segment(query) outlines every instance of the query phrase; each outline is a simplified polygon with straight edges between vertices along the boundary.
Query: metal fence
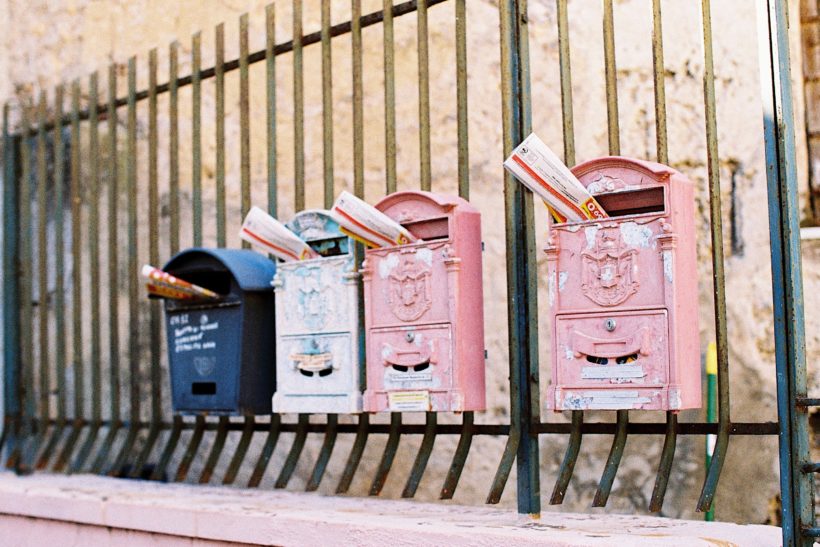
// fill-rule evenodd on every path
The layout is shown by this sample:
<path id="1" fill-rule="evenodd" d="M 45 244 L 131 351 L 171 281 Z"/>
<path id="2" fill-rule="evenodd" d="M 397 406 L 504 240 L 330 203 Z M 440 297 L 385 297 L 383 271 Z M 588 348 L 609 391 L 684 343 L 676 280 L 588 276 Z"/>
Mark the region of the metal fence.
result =
<path id="1" fill-rule="evenodd" d="M 453 498 L 475 435 L 506 437 L 506 445 L 488 489 L 487 503 L 497 503 L 516 464 L 518 511 L 540 512 L 539 435 L 565 436 L 567 448 L 549 502 L 562 503 L 585 435 L 611 435 L 612 443 L 593 503 L 606 506 L 629 434 L 663 436 L 663 448 L 649 510 L 662 508 L 679 435 L 717 435 L 716 448 L 696 507 L 702 512 L 711 506 L 732 435 L 779 435 L 784 538 L 788 544 L 805 543 L 820 534 L 814 523 L 812 475 L 820 466 L 808 462 L 806 407 L 819 401 L 806 398 L 795 164 L 784 0 L 759 1 L 768 49 L 762 72 L 772 257 L 779 422 L 739 423 L 730 420 L 729 368 L 710 0 L 702 0 L 704 68 L 703 76 L 715 320 L 718 354 L 719 423 L 681 422 L 670 411 L 664 423 L 630 422 L 628 410 L 617 411 L 615 423 L 585 421 L 583 411 L 573 411 L 569 423 L 544 422 L 540 415 L 533 197 L 507 175 L 504 180 L 509 366 L 509 422 L 475 423 L 473 412 L 464 412 L 460 423 L 438 423 L 436 414 L 427 412 L 425 424 L 403 423 L 401 413 L 391 413 L 389 424 L 372 422 L 366 413 L 348 423 L 331 414 L 320 424 L 301 414 L 294 422 L 278 415 L 187 419 L 171 413 L 164 399 L 162 324 L 159 304 L 142 302 L 137 275 L 140 255 L 157 265 L 166 249 L 172 255 L 181 248 L 182 216 L 190 214 L 192 244 L 201 245 L 213 220 L 216 246 L 225 246 L 229 211 L 247 212 L 251 203 L 251 66 L 265 63 L 266 197 L 270 214 L 278 213 L 284 183 L 279 177 L 277 71 L 289 57 L 292 74 L 293 210 L 303 210 L 306 201 L 304 51 L 321 47 L 322 198 L 328 208 L 334 199 L 334 148 L 350 146 L 353 192 L 364 195 L 363 29 L 377 25 L 383 31 L 385 194 L 397 190 L 397 129 L 394 21 L 407 16 L 416 18 L 419 187 L 431 190 L 430 54 L 428 20 L 440 3 L 454 5 L 454 134 L 458 194 L 470 197 L 468 104 L 466 0 L 384 1 L 383 10 L 362 14 L 360 0 L 351 0 L 349 21 L 332 24 L 330 0 L 321 1 L 321 31 L 303 34 L 302 0 L 292 0 L 292 40 L 277 42 L 275 4 L 267 8 L 265 49 L 249 52 L 249 18 L 239 18 L 239 58 L 226 60 L 224 25 L 215 27 L 215 64 L 203 69 L 200 32 L 191 38 L 191 74 L 179 76 L 179 43 L 170 44 L 168 81 L 159 84 L 157 49 L 149 52 L 147 89 L 137 89 L 137 57 L 127 60 L 127 95 L 118 95 L 119 66 L 110 66 L 104 98 L 97 73 L 28 102 L 4 106 L 4 227 L 5 421 L 0 439 L 6 454 L 5 465 L 20 472 L 42 469 L 185 481 L 196 458 L 206 458 L 197 482 L 209 483 L 231 432 L 241 432 L 221 483 L 233 484 L 242 465 L 252 468 L 247 487 L 259 487 L 282 432 L 295 434 L 275 484 L 278 489 L 287 486 L 310 434 L 324 435 L 306 490 L 318 489 L 339 435 L 352 435 L 353 441 L 336 492 L 347 493 L 370 438 L 386 434 L 387 441 L 369 491 L 374 496 L 382 490 L 403 435 L 423 436 L 402 494 L 414 497 L 439 434 L 459 436 L 439 497 Z M 532 130 L 527 0 L 499 0 L 503 149 L 508 152 Z M 568 0 L 556 0 L 565 163 L 575 164 L 575 150 Z M 651 0 L 656 153 L 659 162 L 668 163 L 662 0 Z M 620 154 L 620 140 L 613 1 L 603 0 L 602 18 L 609 153 Z M 349 40 L 352 142 L 334 142 L 334 109 L 333 84 L 334 45 Z M 226 75 L 238 72 L 238 142 L 226 140 Z M 214 115 L 214 187 L 203 186 L 203 115 Z M 229 202 L 234 191 L 226 182 L 226 148 L 239 146 L 239 203 Z M 180 180 L 180 120 L 190 124 L 191 181 Z M 167 121 L 168 187 L 160 192 L 158 165 L 160 120 Z M 181 89 L 190 87 L 190 120 L 180 114 Z M 213 112 L 203 113 L 203 88 L 213 99 Z M 147 104 L 147 131 L 138 121 L 138 108 Z M 249 453 L 254 436 L 264 438 L 259 453 Z M 215 436 L 207 455 L 200 449 L 205 435 Z M 147 161 L 140 161 L 139 140 L 147 142 Z M 190 212 L 182 211 L 182 191 L 189 192 Z M 205 192 L 212 196 L 213 211 L 205 208 Z M 167 95 L 167 110 L 160 113 L 159 98 Z"/>

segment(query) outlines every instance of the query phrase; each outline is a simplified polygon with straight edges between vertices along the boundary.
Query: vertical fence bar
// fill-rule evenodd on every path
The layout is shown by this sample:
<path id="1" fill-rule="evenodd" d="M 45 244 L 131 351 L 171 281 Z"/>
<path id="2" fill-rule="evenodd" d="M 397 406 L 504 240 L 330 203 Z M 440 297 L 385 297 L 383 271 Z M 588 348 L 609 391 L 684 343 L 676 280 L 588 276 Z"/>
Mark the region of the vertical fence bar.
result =
<path id="1" fill-rule="evenodd" d="M 718 363 L 718 433 L 714 452 L 697 506 L 697 511 L 707 511 L 711 506 L 727 451 L 729 438 L 730 414 L 728 355 L 728 346 L 722 225 L 719 160 L 717 136 L 713 54 L 710 0 L 702 0 L 702 16 L 704 47 L 704 86 L 705 120 L 710 207 L 715 323 Z"/>
<path id="2" fill-rule="evenodd" d="M 240 51 L 239 58 L 240 71 L 239 78 L 239 87 L 240 97 L 239 101 L 240 119 L 240 175 L 241 197 L 241 215 L 244 219 L 245 214 L 251 209 L 250 154 L 250 107 L 249 84 L 249 55 L 248 14 L 246 13 L 240 17 L 239 46 Z M 244 246 L 249 247 L 246 241 Z"/>
<path id="3" fill-rule="evenodd" d="M 295 181 L 294 208 L 295 212 L 303 210 L 305 206 L 305 200 L 304 145 L 304 86 L 303 69 L 302 20 L 303 16 L 302 11 L 303 4 L 302 0 L 293 0 L 292 26 L 293 30 L 293 59 L 294 143 L 294 159 Z"/>
<path id="4" fill-rule="evenodd" d="M 267 141 L 266 153 L 267 157 L 267 175 L 268 211 L 272 216 L 277 217 L 276 138 L 276 88 L 275 65 L 275 4 L 271 3 L 266 8 L 266 111 L 267 121 L 266 125 Z M 279 438 L 281 418 L 278 414 L 272 414 L 270 418 L 270 426 L 263 446 L 248 483 L 248 487 L 258 487 L 264 475 Z"/>
<path id="5" fill-rule="evenodd" d="M 249 414 L 244 417 L 244 425 L 240 439 L 229 465 L 223 478 L 222 484 L 227 485 L 232 484 L 235 480 L 248 449 L 254 432 L 255 419 L 254 416 Z"/>
<path id="6" fill-rule="evenodd" d="M 467 71 L 466 12 L 466 0 L 455 0 L 455 33 L 456 55 L 456 96 L 457 118 L 458 178 L 458 191 L 460 197 L 469 200 L 470 185 L 469 178 L 469 169 Z M 471 446 L 474 429 L 473 425 L 474 417 L 473 412 L 464 412 L 462 419 L 462 430 L 457 447 L 440 493 L 440 499 L 452 499 L 468 455 Z"/>
<path id="7" fill-rule="evenodd" d="M 807 391 L 799 218 L 798 192 L 793 125 L 794 118 L 790 74 L 787 4 L 781 0 L 760 1 L 759 21 L 761 28 L 760 36 L 768 36 L 769 43 L 761 46 L 761 81 L 764 110 L 763 115 L 766 151 L 774 317 L 777 377 L 781 492 L 783 546 L 809 546 L 814 543 L 805 531 L 815 532 L 814 475 L 802 468 L 810 458 L 807 408 L 796 406 L 796 399 L 806 397 Z"/>
<path id="8" fill-rule="evenodd" d="M 276 135 L 276 62 L 275 47 L 276 43 L 275 24 L 275 4 L 271 3 L 266 8 L 266 111 L 267 121 L 266 125 L 267 143 L 267 173 L 268 211 L 272 216 L 277 217 L 277 204 L 278 192 L 276 171 L 277 170 Z"/>
<path id="9" fill-rule="evenodd" d="M 668 154 L 667 123 L 665 93 L 665 69 L 663 51 L 663 41 L 661 0 L 652 0 L 653 29 L 652 38 L 656 133 L 656 154 L 659 163 L 668 164 Z M 666 414 L 667 428 L 655 483 L 649 506 L 651 511 L 661 511 L 675 454 L 677 430 L 677 415 L 669 410 Z"/>
<path id="10" fill-rule="evenodd" d="M 131 454 L 139 433 L 140 411 L 141 404 L 140 385 L 139 304 L 137 270 L 138 266 L 137 195 L 137 111 L 136 97 L 137 93 L 136 56 L 128 59 L 127 131 L 126 169 L 128 241 L 127 268 L 129 311 L 128 355 L 129 367 L 129 405 L 130 409 L 128 429 L 128 435 L 109 474 L 116 475 L 124 471 L 126 462 Z"/>
<path id="11" fill-rule="evenodd" d="M 433 449 L 436 435 L 437 415 L 435 412 L 426 412 L 426 424 L 422 442 L 402 494 L 402 498 L 412 498 L 415 494 L 422 478 Z"/>
<path id="12" fill-rule="evenodd" d="M 170 232 L 169 239 L 170 255 L 174 256 L 180 249 L 180 240 L 179 151 L 178 79 L 179 51 L 179 43 L 175 41 L 169 45 L 169 173 L 169 194 Z M 173 416 L 171 431 L 159 458 L 150 475 L 151 480 L 166 480 L 165 472 L 179 441 L 184 423 L 182 416 L 177 414 Z M 198 193 L 201 200 L 201 188 Z M 201 222 L 201 210 L 199 219 Z"/>
<path id="13" fill-rule="evenodd" d="M 397 150 L 396 141 L 395 81 L 394 27 L 393 22 L 393 0 L 383 0 L 383 11 L 384 15 L 383 26 L 384 74 L 385 128 L 385 156 L 386 194 L 394 193 L 397 189 L 396 170 L 396 154 Z"/>
<path id="14" fill-rule="evenodd" d="M 616 413 L 616 430 L 610 452 L 606 462 L 605 467 L 592 503 L 593 507 L 605 507 L 623 454 L 627 438 L 628 414 L 628 410 L 618 410 Z"/>
<path id="15" fill-rule="evenodd" d="M 111 63 L 108 74 L 108 94 L 107 117 L 108 143 L 108 209 L 107 213 L 108 235 L 107 255 L 108 265 L 108 277 L 109 373 L 110 427 L 92 466 L 92 472 L 98 473 L 103 470 L 121 425 L 120 363 L 119 310 L 119 287 L 118 262 L 119 258 L 118 209 L 119 194 L 118 173 L 118 152 L 117 133 L 118 121 L 116 101 L 117 95 L 117 66 Z"/>
<path id="16" fill-rule="evenodd" d="M 89 157 L 88 196 L 88 241 L 89 269 L 91 357 L 90 361 L 91 383 L 91 423 L 88 435 L 71 467 L 72 472 L 81 471 L 87 460 L 95 443 L 102 421 L 101 398 L 101 344 L 99 252 L 99 192 L 100 188 L 99 171 L 98 84 L 98 72 L 93 72 L 89 79 Z"/>
<path id="17" fill-rule="evenodd" d="M 402 412 L 391 412 L 391 419 L 387 442 L 381 459 L 369 491 L 370 496 L 378 496 L 383 488 L 397 452 L 400 441 L 401 434 L 402 416 Z"/>
<path id="18" fill-rule="evenodd" d="M 613 0 L 603 0 L 603 28 L 605 72 L 608 128 L 609 155 L 620 155 L 620 142 L 617 87 L 617 72 L 615 54 Z"/>
<path id="19" fill-rule="evenodd" d="M 559 49 L 559 75 L 561 91 L 564 163 L 569 166 L 575 165 L 574 119 L 572 97 L 572 87 L 570 41 L 568 19 L 568 0 L 557 0 L 557 18 Z M 571 432 L 566 452 L 558 471 L 558 475 L 550 499 L 550 505 L 562 504 L 576 464 L 582 440 L 581 428 L 584 420 L 584 411 L 578 410 L 572 412 Z"/>
<path id="20" fill-rule="evenodd" d="M 318 490 L 320 484 L 330 459 L 337 436 L 338 414 L 328 414 L 324 441 L 310 477 L 306 485 L 306 491 L 314 491 Z"/>
<path id="21" fill-rule="evenodd" d="M 429 54 L 428 25 L 428 11 L 427 0 L 417 0 L 417 14 L 418 18 L 417 31 L 419 94 L 419 119 L 420 175 L 421 189 L 427 191 L 431 190 L 431 154 L 430 131 Z"/>
<path id="22" fill-rule="evenodd" d="M 222 452 L 227 436 L 229 423 L 230 423 L 229 417 L 225 416 L 220 416 L 218 422 L 215 440 L 198 481 L 200 485 L 209 483 Z"/>
<path id="23" fill-rule="evenodd" d="M 83 428 L 84 384 L 83 373 L 83 354 L 81 270 L 81 207 L 82 201 L 80 141 L 80 81 L 76 80 L 72 83 L 71 116 L 71 166 L 70 170 L 71 200 L 71 276 L 72 296 L 71 300 L 72 312 L 72 359 L 74 400 L 73 427 L 54 467 L 55 471 L 64 471 Z"/>
<path id="24" fill-rule="evenodd" d="M 39 357 L 39 386 L 37 400 L 37 412 L 38 418 L 37 435 L 33 441 L 31 452 L 35 456 L 44 440 L 48 429 L 50 388 L 49 369 L 49 324 L 48 255 L 47 250 L 48 246 L 47 227 L 48 210 L 46 140 L 46 119 L 47 113 L 46 94 L 44 90 L 40 93 L 37 116 L 36 169 L 37 235 L 38 297 L 37 301 Z"/>
<path id="25" fill-rule="evenodd" d="M 193 242 L 195 247 L 202 246 L 202 172 L 201 157 L 202 151 L 201 128 L 201 79 L 200 75 L 201 65 L 201 32 L 197 31 L 192 38 L 192 67 L 191 71 L 192 79 L 192 177 Z"/>
<path id="26" fill-rule="evenodd" d="M 507 248 L 508 334 L 510 353 L 510 413 L 511 427 L 510 436 L 488 499 L 488 503 L 497 503 L 507 479 L 514 451 L 517 462 L 518 512 L 531 514 L 540 513 L 540 490 L 538 437 L 531 432 L 531 425 L 540 421 L 538 397 L 538 360 L 537 301 L 533 206 L 531 193 L 525 191 L 509 174 L 505 174 L 505 211 Z M 501 19 L 501 48 L 504 144 L 505 157 L 530 131 L 531 117 L 530 106 L 527 13 L 527 0 L 504 0 L 500 3 Z"/>
<path id="27" fill-rule="evenodd" d="M 30 158 L 28 138 L 30 133 L 27 105 L 21 105 L 20 158 L 21 166 L 19 180 L 16 172 L 8 174 L 13 188 L 10 194 L 18 198 L 10 209 L 18 211 L 17 231 L 13 232 L 15 241 L 10 243 L 12 247 L 17 247 L 19 253 L 9 256 L 12 282 L 18 290 L 15 296 L 11 296 L 9 303 L 19 298 L 19 308 L 8 314 L 16 320 L 16 329 L 13 325 L 7 332 L 16 334 L 15 338 L 7 342 L 15 349 L 19 348 L 19 352 L 10 351 L 8 355 L 14 361 L 6 361 L 5 370 L 6 401 L 11 414 L 16 421 L 9 448 L 9 457 L 6 462 L 6 467 L 21 471 L 19 467 L 23 446 L 29 433 L 28 415 L 27 368 L 31 363 L 30 335 L 32 331 L 31 308 L 31 255 Z"/>
<path id="28" fill-rule="evenodd" d="M 175 41 L 169 45 L 169 147 L 169 207 L 170 221 L 169 228 L 170 232 L 169 237 L 170 255 L 174 255 L 178 252 L 180 245 L 180 224 L 179 213 L 180 207 L 179 184 L 179 128 L 178 105 L 178 67 L 179 43 Z"/>
<path id="29" fill-rule="evenodd" d="M 187 476 L 194 458 L 203 438 L 206 424 L 205 416 L 200 414 L 196 416 L 194 428 L 186 450 L 181 459 L 174 478 L 175 482 L 181 482 L 185 480 Z"/>
<path id="30" fill-rule="evenodd" d="M 154 48 L 149 51 L 148 122 L 148 198 L 149 264 L 159 265 L 159 230 L 158 151 L 158 109 L 157 90 L 158 50 Z M 150 455 L 161 431 L 162 414 L 161 395 L 161 301 L 151 298 L 149 305 L 150 377 L 151 382 L 150 423 L 148 435 L 130 471 L 130 478 L 140 477 L 144 466 Z"/>
<path id="31" fill-rule="evenodd" d="M 322 0 L 321 9 L 322 84 L 323 146 L 324 207 L 329 210 L 332 206 L 334 199 L 333 131 L 332 53 L 330 29 L 331 23 L 330 0 Z"/>
<path id="32" fill-rule="evenodd" d="M 220 23 L 215 29 L 216 45 L 216 62 L 215 66 L 216 86 L 216 166 L 216 199 L 217 247 L 226 247 L 226 241 L 225 182 L 225 122 L 224 61 L 224 24 Z"/>
<path id="33" fill-rule="evenodd" d="M 21 346 L 20 342 L 22 318 L 20 303 L 21 280 L 19 275 L 20 259 L 19 255 L 21 239 L 20 204 L 18 197 L 22 185 L 18 185 L 17 168 L 17 145 L 19 141 L 12 136 L 10 124 L 10 104 L 5 102 L 3 109 L 3 262 L 3 352 L 4 372 L 3 376 L 4 412 L 3 437 L 9 453 L 15 453 L 19 442 L 21 410 L 19 394 Z M 3 455 L 3 445 L 0 445 L 0 461 Z"/>
<path id="34" fill-rule="evenodd" d="M 59 126 L 55 124 L 53 144 L 54 164 L 53 174 L 54 194 L 54 253 L 55 287 L 54 295 L 55 335 L 54 349 L 55 357 L 56 401 L 57 411 L 54 431 L 36 464 L 36 469 L 46 469 L 62 437 L 67 423 L 66 416 L 66 389 L 65 385 L 66 357 L 65 310 L 64 279 L 65 275 L 64 262 L 64 239 L 65 235 L 63 207 L 64 193 L 64 148 L 62 122 Z M 58 85 L 55 91 L 55 110 L 54 119 L 62 121 L 64 93 L 63 85 Z"/>
<path id="35" fill-rule="evenodd" d="M 299 414 L 298 421 L 293 443 L 275 483 L 275 488 L 280 489 L 286 488 L 289 481 L 296 467 L 300 455 L 304 447 L 307 436 L 307 427 L 309 424 L 309 414 Z"/>

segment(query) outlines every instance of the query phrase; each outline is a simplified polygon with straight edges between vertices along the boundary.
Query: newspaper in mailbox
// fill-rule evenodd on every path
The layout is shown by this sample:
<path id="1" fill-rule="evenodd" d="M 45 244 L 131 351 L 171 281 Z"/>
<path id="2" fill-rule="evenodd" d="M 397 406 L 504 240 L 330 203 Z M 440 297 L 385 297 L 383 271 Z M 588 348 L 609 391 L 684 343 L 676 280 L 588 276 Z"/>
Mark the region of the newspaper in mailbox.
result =
<path id="1" fill-rule="evenodd" d="M 356 240 L 370 247 L 380 247 L 400 245 L 414 242 L 419 240 L 405 228 L 379 210 L 344 190 L 338 197 L 331 210 L 334 219 L 339 223 L 341 231 Z"/>
<path id="2" fill-rule="evenodd" d="M 305 242 L 283 224 L 257 207 L 252 207 L 246 216 L 240 231 L 240 238 L 285 261 L 302 260 L 320 256 Z"/>
<path id="3" fill-rule="evenodd" d="M 148 280 L 146 284 L 150 297 L 151 296 L 180 300 L 201 299 L 217 299 L 221 296 L 213 291 L 178 278 L 158 268 L 148 265 L 143 265 L 140 274 Z"/>
<path id="4" fill-rule="evenodd" d="M 556 219 L 562 222 L 606 218 L 607 214 L 594 198 L 563 163 L 535 134 L 531 133 L 512 153 L 504 162 L 504 167 L 514 175 L 517 179 L 534 193 L 543 199 Z"/>

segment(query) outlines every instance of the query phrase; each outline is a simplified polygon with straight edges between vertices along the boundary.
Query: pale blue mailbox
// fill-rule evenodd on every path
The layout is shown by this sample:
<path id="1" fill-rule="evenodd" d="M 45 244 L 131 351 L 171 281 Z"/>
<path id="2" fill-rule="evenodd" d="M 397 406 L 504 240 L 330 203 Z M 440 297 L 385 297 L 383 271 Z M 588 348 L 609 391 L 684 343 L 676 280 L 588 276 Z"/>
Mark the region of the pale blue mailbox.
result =
<path id="1" fill-rule="evenodd" d="M 325 210 L 308 210 L 297 214 L 287 226 L 309 244 L 320 256 L 314 259 L 279 263 L 273 283 L 276 301 L 277 385 L 273 400 L 273 412 L 314 413 L 355 413 L 361 411 L 360 365 L 360 333 L 358 318 L 360 290 L 359 275 L 355 270 L 352 241 L 340 231 L 337 224 Z"/>
<path id="2" fill-rule="evenodd" d="M 193 248 L 179 253 L 162 268 L 174 276 L 214 291 L 221 295 L 221 299 L 192 301 L 165 300 L 166 328 L 173 409 L 180 413 L 238 414 L 242 413 L 267 414 L 271 413 L 271 398 L 275 385 L 274 354 L 274 301 L 270 289 L 270 284 L 277 267 L 269 258 L 249 250 Z"/>

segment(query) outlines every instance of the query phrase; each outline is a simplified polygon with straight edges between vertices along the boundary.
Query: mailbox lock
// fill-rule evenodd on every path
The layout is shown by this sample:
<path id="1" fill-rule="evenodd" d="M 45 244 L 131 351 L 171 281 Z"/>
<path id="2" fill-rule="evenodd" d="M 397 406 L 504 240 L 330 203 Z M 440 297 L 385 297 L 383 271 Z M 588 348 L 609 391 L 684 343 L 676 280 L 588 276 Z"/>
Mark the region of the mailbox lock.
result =
<path id="1" fill-rule="evenodd" d="M 611 318 L 609 318 L 604 321 L 604 326 L 607 331 L 610 332 L 614 331 L 617 325 L 615 319 Z"/>
<path id="2" fill-rule="evenodd" d="M 414 341 L 415 337 L 414 333 L 412 332 L 407 332 L 405 336 L 405 338 L 408 343 L 412 343 Z"/>

